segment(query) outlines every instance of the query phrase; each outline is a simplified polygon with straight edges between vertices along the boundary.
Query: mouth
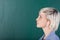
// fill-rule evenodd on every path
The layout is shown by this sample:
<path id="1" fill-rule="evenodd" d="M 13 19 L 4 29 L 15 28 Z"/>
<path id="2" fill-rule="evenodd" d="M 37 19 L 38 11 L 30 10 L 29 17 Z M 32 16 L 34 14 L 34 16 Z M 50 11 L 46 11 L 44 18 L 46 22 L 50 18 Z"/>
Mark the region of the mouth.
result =
<path id="1" fill-rule="evenodd" d="M 40 23 L 36 21 L 36 24 L 38 24 Z"/>
<path id="2" fill-rule="evenodd" d="M 37 24 L 39 24 L 38 21 Z"/>

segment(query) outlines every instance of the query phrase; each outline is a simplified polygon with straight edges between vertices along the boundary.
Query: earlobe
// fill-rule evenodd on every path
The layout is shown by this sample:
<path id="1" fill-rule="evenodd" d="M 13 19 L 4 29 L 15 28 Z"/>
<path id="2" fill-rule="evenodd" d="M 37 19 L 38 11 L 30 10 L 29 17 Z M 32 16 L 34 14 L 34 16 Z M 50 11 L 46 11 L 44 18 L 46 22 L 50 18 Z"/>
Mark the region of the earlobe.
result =
<path id="1" fill-rule="evenodd" d="M 51 22 L 48 18 L 47 22 L 47 26 L 50 26 Z"/>

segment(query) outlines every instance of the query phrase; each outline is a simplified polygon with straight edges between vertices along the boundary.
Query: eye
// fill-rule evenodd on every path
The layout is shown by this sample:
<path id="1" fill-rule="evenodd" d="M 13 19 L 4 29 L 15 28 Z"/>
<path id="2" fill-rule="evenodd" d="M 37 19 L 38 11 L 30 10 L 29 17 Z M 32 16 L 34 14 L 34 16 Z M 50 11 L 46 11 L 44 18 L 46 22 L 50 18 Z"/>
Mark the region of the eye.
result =
<path id="1" fill-rule="evenodd" d="M 43 13 L 47 13 L 47 11 L 43 11 Z"/>

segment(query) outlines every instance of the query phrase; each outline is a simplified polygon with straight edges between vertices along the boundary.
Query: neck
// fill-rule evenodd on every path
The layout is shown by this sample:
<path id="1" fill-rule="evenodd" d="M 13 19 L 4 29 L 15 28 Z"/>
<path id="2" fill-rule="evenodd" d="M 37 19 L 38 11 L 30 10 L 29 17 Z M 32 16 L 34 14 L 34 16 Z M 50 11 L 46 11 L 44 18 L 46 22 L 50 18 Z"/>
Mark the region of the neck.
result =
<path id="1" fill-rule="evenodd" d="M 46 38 L 50 33 L 52 31 L 49 27 L 46 27 L 44 28 L 43 29 L 45 35 L 44 38 L 45 40 Z"/>

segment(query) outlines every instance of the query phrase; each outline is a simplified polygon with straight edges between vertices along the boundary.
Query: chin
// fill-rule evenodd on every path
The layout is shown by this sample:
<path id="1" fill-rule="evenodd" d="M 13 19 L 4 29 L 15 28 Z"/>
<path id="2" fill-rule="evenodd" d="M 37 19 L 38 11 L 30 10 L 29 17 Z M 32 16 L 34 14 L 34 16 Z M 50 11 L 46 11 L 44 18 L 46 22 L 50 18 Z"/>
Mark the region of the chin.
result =
<path id="1" fill-rule="evenodd" d="M 39 25 L 37 25 L 37 28 L 41 28 L 41 26 Z"/>

